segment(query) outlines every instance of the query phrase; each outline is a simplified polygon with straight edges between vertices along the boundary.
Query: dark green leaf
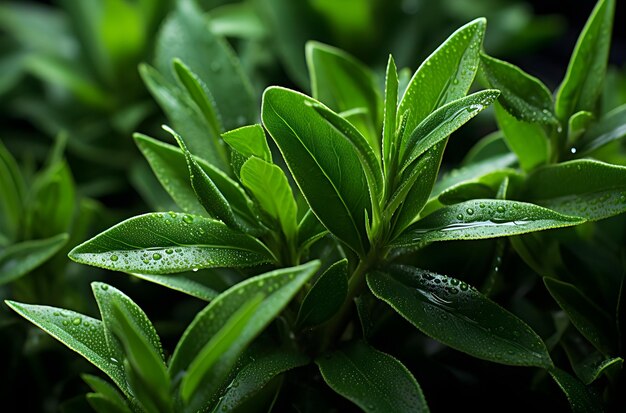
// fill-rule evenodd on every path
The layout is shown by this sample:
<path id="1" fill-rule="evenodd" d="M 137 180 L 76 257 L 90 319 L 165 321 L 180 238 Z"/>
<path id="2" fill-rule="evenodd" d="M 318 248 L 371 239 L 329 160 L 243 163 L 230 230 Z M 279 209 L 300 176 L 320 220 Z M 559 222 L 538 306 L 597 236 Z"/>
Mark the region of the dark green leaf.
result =
<path id="1" fill-rule="evenodd" d="M 624 361 L 621 357 L 606 357 L 597 352 L 594 352 L 585 358 L 577 362 L 572 362 L 572 366 L 577 376 L 585 385 L 589 385 L 605 373 L 613 369 L 621 369 Z"/>
<path id="2" fill-rule="evenodd" d="M 301 304 L 297 319 L 297 323 L 302 326 L 313 326 L 321 324 L 330 319 L 339 309 L 346 299 L 348 288 L 347 260 L 344 259 L 335 263 L 326 270 L 318 279 L 308 292 Z"/>
<path id="3" fill-rule="evenodd" d="M 351 143 L 346 140 L 339 131 L 323 119 L 312 106 L 319 103 L 309 97 L 287 89 L 273 87 L 265 90 L 262 107 L 263 123 L 279 147 L 295 180 L 312 210 L 329 231 L 360 254 L 364 254 L 368 240 L 365 228 L 365 210 L 371 213 L 366 178 L 359 158 Z"/>
<path id="4" fill-rule="evenodd" d="M 570 404 L 573 413 L 600 413 L 604 411 L 598 397 L 587 387 L 568 373 L 558 368 L 550 368 L 550 374 L 558 385 L 564 392 Z"/>
<path id="5" fill-rule="evenodd" d="M 599 350 L 605 354 L 610 354 L 615 350 L 617 342 L 615 327 L 615 322 L 610 315 L 589 299 L 577 288 L 574 285 L 551 278 L 545 277 L 544 282 L 549 292 L 568 316 L 576 328 Z"/>
<path id="6" fill-rule="evenodd" d="M 66 243 L 68 239 L 68 234 L 60 234 L 53 237 L 41 240 L 26 241 L 21 243 L 11 245 L 0 251 L 0 285 L 10 282 L 26 274 L 41 265 L 62 248 Z"/>
<path id="7" fill-rule="evenodd" d="M 239 267 L 253 266 L 272 261 L 273 257 L 264 245 L 254 238 L 229 228 L 221 222 L 202 217 L 170 212 L 147 214 L 128 219 L 91 239 L 73 249 L 68 256 L 76 262 L 119 271 L 153 274 L 164 274 L 185 271 L 192 268 Z"/>
<path id="8" fill-rule="evenodd" d="M 98 413 L 131 413 L 131 411 L 128 407 L 119 404 L 106 397 L 102 394 L 98 393 L 87 393 L 86 398 L 90 406 Z"/>
<path id="9" fill-rule="evenodd" d="M 477 199 L 449 206 L 440 209 L 420 220 L 406 230 L 399 238 L 394 241 L 393 245 L 402 246 L 418 245 L 436 241 L 480 239 L 516 235 L 537 231 L 581 224 L 585 219 L 563 215 L 548 209 L 531 204 L 514 201 L 501 200 Z"/>
<path id="10" fill-rule="evenodd" d="M 403 413 L 428 412 L 429 410 L 419 385 L 411 373 L 401 362 L 389 355 L 379 351 L 362 342 L 354 342 L 316 360 L 325 381 L 333 390 L 355 403 L 367 413 L 380 412 L 392 412 Z"/>
<path id="11" fill-rule="evenodd" d="M 551 93 L 539 79 L 529 75 L 516 66 L 504 61 L 496 59 L 485 54 L 481 54 L 481 69 L 490 87 L 501 91 L 499 102 L 512 116 L 519 120 L 531 123 L 553 123 L 557 121 L 552 111 L 553 105 Z"/>
<path id="12" fill-rule="evenodd" d="M 81 375 L 81 377 L 89 386 L 92 390 L 110 402 L 116 404 L 119 409 L 118 411 L 122 412 L 131 413 L 122 395 L 107 381 L 97 376 L 86 374 Z"/>
<path id="13" fill-rule="evenodd" d="M 238 284 L 221 294 L 196 316 L 181 338 L 172 357 L 169 368 L 171 377 L 175 378 L 187 370 L 198 353 L 211 338 L 217 334 L 231 316 L 247 301 L 259 294 L 266 296 L 232 346 L 221 357 L 219 367 L 211 370 L 205 383 L 212 384 L 201 387 L 199 392 L 194 395 L 189 406 L 190 410 L 202 408 L 211 400 L 215 401 L 216 393 L 225 378 L 241 353 L 254 338 L 278 315 L 305 283 L 316 271 L 320 263 L 316 261 L 300 266 L 278 270 L 251 278 Z"/>
<path id="14" fill-rule="evenodd" d="M 11 154 L 0 141 L 0 192 L 2 195 L 0 198 L 0 237 L 4 235 L 9 241 L 16 240 L 18 229 L 20 224 L 23 207 L 24 185 L 23 178 L 19 170 L 17 163 Z"/>
<path id="15" fill-rule="evenodd" d="M 626 167 L 609 164 L 593 160 L 585 159 L 566 162 L 548 166 L 538 169 L 528 176 L 522 196 L 524 199 L 551 209 L 563 214 L 580 216 L 593 221 L 610 217 L 626 211 Z"/>
<path id="16" fill-rule="evenodd" d="M 309 209 L 301 220 L 298 225 L 298 243 L 300 251 L 302 251 L 308 248 L 318 240 L 325 236 L 328 232 L 319 221 L 313 212 Z"/>
<path id="17" fill-rule="evenodd" d="M 225 142 L 240 154 L 247 158 L 255 156 L 268 162 L 272 162 L 272 156 L 266 138 L 265 133 L 261 125 L 257 124 L 253 125 L 245 126 L 222 134 L 222 137 Z"/>
<path id="18" fill-rule="evenodd" d="M 555 111 L 560 120 L 566 121 L 573 113 L 583 110 L 594 112 L 597 98 L 601 92 L 605 75 L 610 47 L 615 4 L 615 0 L 600 0 L 596 5 L 585 26 L 578 40 L 570 61 L 565 77 L 556 95 Z"/>
<path id="19" fill-rule="evenodd" d="M 174 290 L 182 292 L 205 301 L 210 301 L 218 295 L 218 291 L 217 291 L 202 283 L 184 274 L 176 274 L 160 275 L 148 274 L 132 273 L 132 275 L 138 278 L 158 284 Z"/>
<path id="20" fill-rule="evenodd" d="M 577 147 L 576 152 L 577 156 L 583 156 L 613 141 L 623 138 L 626 134 L 626 105 L 622 105 L 609 112 L 592 125 L 576 145 Z"/>
<path id="21" fill-rule="evenodd" d="M 474 288 L 459 280 L 416 268 L 403 266 L 392 266 L 387 273 L 378 271 L 368 274 L 367 281 L 370 288 L 376 296 L 386 302 L 401 315 L 423 332 L 451 347 L 479 358 L 504 364 L 551 367 L 552 362 L 544 343 L 538 335 L 521 320 L 483 295 Z"/>

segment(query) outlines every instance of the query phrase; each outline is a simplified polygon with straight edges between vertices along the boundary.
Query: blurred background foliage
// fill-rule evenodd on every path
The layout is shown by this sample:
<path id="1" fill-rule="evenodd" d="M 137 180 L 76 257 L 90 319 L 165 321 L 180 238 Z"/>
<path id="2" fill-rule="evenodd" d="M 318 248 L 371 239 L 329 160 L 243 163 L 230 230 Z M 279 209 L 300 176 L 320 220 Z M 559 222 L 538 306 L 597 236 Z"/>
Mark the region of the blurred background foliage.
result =
<path id="1" fill-rule="evenodd" d="M 158 61 L 157 41 L 162 23 L 176 7 L 179 0 L 69 0 L 41 1 L 1 1 L 0 7 L 0 298 L 60 306 L 95 314 L 88 290 L 90 280 L 113 278 L 156 322 L 167 348 L 202 304 L 149 284 L 73 264 L 66 257 L 67 251 L 79 242 L 126 217 L 145 211 L 175 209 L 132 140 L 132 133 L 138 131 L 167 140 L 159 125 L 168 122 L 160 108 L 165 102 L 152 97 L 137 68 L 145 61 L 165 73 Z M 386 59 L 391 52 L 399 68 L 406 67 L 405 78 L 455 29 L 476 17 L 485 16 L 489 23 L 484 47 L 489 54 L 510 61 L 555 89 L 564 75 L 572 48 L 595 0 L 566 3 L 556 0 L 299 0 L 198 0 L 208 30 L 228 43 L 237 57 L 251 90 L 230 90 L 232 94 L 249 93 L 253 105 L 243 122 L 257 122 L 262 90 L 269 85 L 282 85 L 308 92 L 309 79 L 304 56 L 305 41 L 316 40 L 344 49 L 377 71 L 382 89 Z M 434 412 L 456 407 L 461 399 L 469 405 L 479 405 L 485 388 L 515 397 L 507 402 L 522 412 L 541 402 L 547 407 L 562 408 L 566 405 L 551 382 L 531 372 L 467 358 L 405 328 L 404 321 L 392 316 L 382 330 L 407 331 L 406 340 L 376 343 L 382 350 L 402 355 L 422 385 Z M 76 374 L 91 369 L 84 361 L 79 360 L 39 330 L 25 324 L 3 306 L 0 310 L 1 392 L 4 406 L 16 405 L 22 411 L 80 411 L 86 389 Z M 581 343 L 573 329 L 554 329 L 563 323 L 545 289 L 534 288 L 542 281 L 515 255 L 496 241 L 474 242 L 470 248 L 452 243 L 430 247 L 407 259 L 427 268 L 449 274 L 467 274 L 472 283 L 479 286 L 489 274 L 492 296 L 505 298 L 510 307 L 545 337 L 568 335 L 569 350 L 564 357 L 573 357 Z M 554 271 L 564 271 L 584 282 L 584 271 L 602 272 L 609 279 L 620 279 L 613 269 L 624 268 L 625 218 L 619 216 L 603 222 L 539 235 L 542 245 L 554 245 L 566 259 Z M 601 111 L 605 113 L 626 101 L 626 26 L 626 9 L 618 3 L 609 69 Z M 492 111 L 486 111 L 450 141 L 443 170 L 460 164 L 474 143 L 496 129 Z M 616 144 L 605 148 L 597 157 L 623 164 L 623 148 Z M 453 399 L 439 389 L 448 387 L 465 389 Z M 16 396 L 23 387 L 31 389 L 28 399 Z M 507 283 L 492 275 L 494 271 L 507 274 Z M 211 60 L 198 48 L 199 62 Z M 583 254 L 593 248 L 592 261 Z M 527 383 L 534 383 L 530 398 Z M 424 348 L 424 352 L 411 351 L 416 346 Z"/>

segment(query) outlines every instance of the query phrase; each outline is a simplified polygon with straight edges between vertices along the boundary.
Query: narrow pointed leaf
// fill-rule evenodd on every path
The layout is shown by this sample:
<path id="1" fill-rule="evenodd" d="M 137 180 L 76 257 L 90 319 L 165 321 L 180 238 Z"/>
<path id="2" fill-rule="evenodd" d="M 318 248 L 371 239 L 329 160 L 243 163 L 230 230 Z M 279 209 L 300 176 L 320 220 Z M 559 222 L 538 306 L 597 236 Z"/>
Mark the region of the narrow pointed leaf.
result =
<path id="1" fill-rule="evenodd" d="M 0 193 L 3 195 L 0 198 L 0 237 L 4 236 L 10 240 L 16 239 L 23 209 L 22 203 L 25 189 L 23 179 L 18 167 L 17 163 L 11 154 L 0 140 Z"/>
<path id="2" fill-rule="evenodd" d="M 287 89 L 273 87 L 265 90 L 262 107 L 262 116 L 264 125 L 278 145 L 295 180 L 312 210 L 330 232 L 360 254 L 364 254 L 367 243 L 364 213 L 371 205 L 367 189 L 367 180 L 358 156 L 350 143 L 333 127 L 320 116 L 311 105 L 320 103 L 308 97 Z"/>
<path id="3" fill-rule="evenodd" d="M 309 209 L 298 224 L 298 245 L 300 250 L 302 251 L 310 247 L 314 243 L 329 233 L 319 221 L 313 212 Z"/>
<path id="4" fill-rule="evenodd" d="M 385 79 L 385 93 L 384 102 L 383 125 L 383 136 L 382 138 L 383 152 L 382 160 L 386 170 L 390 169 L 391 158 L 391 154 L 396 152 L 399 147 L 399 142 L 396 141 L 396 126 L 398 103 L 398 75 L 396 66 L 393 57 L 390 55 L 388 60 Z"/>
<path id="5" fill-rule="evenodd" d="M 594 393 L 577 379 L 573 377 L 568 373 L 558 368 L 553 368 L 549 370 L 550 374 L 557 384 L 564 392 L 573 413 L 584 413 L 595 412 L 600 413 L 604 411 L 600 401 Z"/>
<path id="6" fill-rule="evenodd" d="M 124 371 L 121 361 L 114 358 L 107 344 L 104 327 L 100 320 L 94 319 L 72 311 L 46 306 L 24 304 L 12 301 L 6 301 L 7 305 L 22 316 L 74 351 L 80 354 L 110 377 L 117 386 L 128 396 L 130 395 L 125 378 Z"/>
<path id="7" fill-rule="evenodd" d="M 272 162 L 272 155 L 266 139 L 265 132 L 260 124 L 246 126 L 226 132 L 222 136 L 223 140 L 236 151 L 247 158 L 255 156 L 268 162 Z"/>
<path id="8" fill-rule="evenodd" d="M 348 285 L 347 260 L 344 259 L 335 263 L 326 270 L 318 279 L 308 292 L 301 304 L 297 319 L 297 324 L 301 326 L 312 326 L 321 324 L 330 319 L 340 308 L 346 299 L 348 292 Z"/>
<path id="9" fill-rule="evenodd" d="M 548 166 L 538 169 L 528 176 L 522 196 L 526 200 L 556 211 L 563 214 L 580 216 L 592 221 L 603 219 L 626 212 L 626 167 L 609 164 L 589 159 L 581 159 Z"/>
<path id="10" fill-rule="evenodd" d="M 211 369 L 204 381 L 205 385 L 199 389 L 189 402 L 189 410 L 200 409 L 211 401 L 215 402 L 218 390 L 223 385 L 223 381 L 231 370 L 241 353 L 258 334 L 266 328 L 291 300 L 304 284 L 316 271 L 320 263 L 315 261 L 300 266 L 277 270 L 254 277 L 240 283 L 221 294 L 196 316 L 183 335 L 174 352 L 169 366 L 170 376 L 175 379 L 185 372 L 205 344 L 220 331 L 234 313 L 247 301 L 260 294 L 265 297 L 236 340 L 220 358 L 220 362 Z"/>
<path id="11" fill-rule="evenodd" d="M 116 405 L 120 408 L 120 411 L 130 413 L 130 410 L 127 405 L 122 395 L 116 390 L 114 386 L 107 381 L 97 376 L 86 374 L 81 375 L 81 377 L 89 386 L 92 390 Z"/>
<path id="12" fill-rule="evenodd" d="M 402 363 L 393 357 L 377 350 L 362 342 L 354 342 L 316 360 L 323 378 L 332 389 L 353 402 L 367 413 L 382 412 L 412 413 L 429 411 L 420 387 L 411 373 Z"/>
<path id="13" fill-rule="evenodd" d="M 599 350 L 605 354 L 610 354 L 614 352 L 616 348 L 617 342 L 615 323 L 611 316 L 588 298 L 574 285 L 551 278 L 546 277 L 543 282 L 552 296 L 569 317 L 573 325 Z"/>
<path id="14" fill-rule="evenodd" d="M 99 393 L 89 393 L 85 396 L 90 406 L 98 413 L 131 413 L 131 410 L 127 407 L 123 405 L 116 403 L 110 399 Z"/>
<path id="15" fill-rule="evenodd" d="M 176 213 L 154 213 L 142 215 L 126 220 L 78 246 L 70 252 L 69 257 L 76 262 L 113 270 L 151 274 L 165 274 L 186 271 L 190 268 L 240 267 L 253 266 L 272 261 L 272 255 L 262 243 L 254 238 L 229 228 L 221 222 L 202 217 Z"/>
<path id="16" fill-rule="evenodd" d="M 555 111 L 560 120 L 566 120 L 574 113 L 583 110 L 594 112 L 596 101 L 602 90 L 609 55 L 615 5 L 615 0 L 600 0 L 596 5 L 579 37 L 568 66 L 567 72 L 556 96 Z"/>
<path id="17" fill-rule="evenodd" d="M 477 199 L 442 208 L 420 220 L 406 230 L 393 244 L 397 246 L 406 246 L 438 241 L 480 239 L 516 235 L 537 231 L 575 225 L 585 222 L 583 218 L 563 215 L 548 209 L 531 204 L 514 201 L 501 200 Z"/>
<path id="18" fill-rule="evenodd" d="M 278 222 L 289 243 L 294 242 L 297 236 L 297 205 L 287 178 L 281 168 L 256 157 L 252 157 L 245 162 L 240 171 L 240 178 L 243 184 L 254 196 L 263 210 L 267 212 L 272 219 Z"/>
<path id="19" fill-rule="evenodd" d="M 53 237 L 41 240 L 27 241 L 11 245 L 0 251 L 0 285 L 8 283 L 21 277 L 41 265 L 61 249 L 66 244 L 69 237 L 68 234 L 60 234 Z"/>
<path id="20" fill-rule="evenodd" d="M 483 18 L 479 18 L 465 25 L 457 30 L 436 50 L 425 60 L 413 76 L 402 98 L 398 112 L 400 116 L 410 109 L 410 115 L 406 128 L 410 134 L 432 111 L 450 102 L 465 96 L 474 80 L 479 64 L 479 53 L 481 48 L 487 21 Z"/>
<path id="21" fill-rule="evenodd" d="M 577 149 L 576 153 L 583 156 L 609 143 L 622 138 L 626 135 L 626 105 L 622 105 L 609 112 L 592 125 L 589 129 L 580 139 L 576 144 Z"/>
<path id="22" fill-rule="evenodd" d="M 621 369 L 624 361 L 621 357 L 606 357 L 597 352 L 594 352 L 585 358 L 577 362 L 572 362 L 572 366 L 576 374 L 583 384 L 588 385 L 594 382 L 604 374 L 611 371 L 611 369 Z"/>
<path id="23" fill-rule="evenodd" d="M 482 53 L 481 58 L 481 69 L 490 87 L 501 91 L 499 102 L 512 116 L 519 120 L 531 123 L 554 123 L 558 121 L 552 111 L 553 109 L 552 95 L 545 85 L 537 78 L 526 73 L 516 66 L 507 62 L 494 58 Z"/>
<path id="24" fill-rule="evenodd" d="M 483 295 L 474 288 L 466 283 L 456 279 L 416 268 L 404 266 L 393 266 L 387 272 L 378 271 L 368 274 L 367 282 L 374 295 L 386 302 L 396 311 L 421 331 L 449 346 L 478 358 L 504 364 L 534 366 L 547 368 L 553 365 L 544 343 L 536 333 L 521 320 Z"/>
<path id="25" fill-rule="evenodd" d="M 179 274 L 158 275 L 154 274 L 148 274 L 132 273 L 132 275 L 138 278 L 158 284 L 177 291 L 182 292 L 205 301 L 210 301 L 216 297 L 219 293 L 218 291 L 192 278 L 185 273 Z"/>

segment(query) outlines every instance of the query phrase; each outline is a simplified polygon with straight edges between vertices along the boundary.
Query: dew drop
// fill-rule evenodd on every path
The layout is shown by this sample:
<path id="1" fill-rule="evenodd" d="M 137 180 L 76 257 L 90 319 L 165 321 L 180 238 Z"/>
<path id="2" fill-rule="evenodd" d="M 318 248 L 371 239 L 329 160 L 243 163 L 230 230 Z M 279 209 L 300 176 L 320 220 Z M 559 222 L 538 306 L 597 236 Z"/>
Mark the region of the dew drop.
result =
<path id="1" fill-rule="evenodd" d="M 456 218 L 459 220 L 462 220 L 463 219 L 463 215 L 462 214 L 458 214 Z"/>
<path id="2" fill-rule="evenodd" d="M 152 256 L 153 259 L 156 260 L 160 260 L 162 258 L 161 254 L 157 253 L 154 253 Z"/>
<path id="3" fill-rule="evenodd" d="M 80 325 L 82 320 L 78 317 L 77 317 L 72 320 L 72 324 L 76 326 Z"/>
<path id="4" fill-rule="evenodd" d="M 110 258 L 110 260 L 116 262 L 114 261 L 118 261 L 118 259 L 119 259 L 117 255 L 111 255 Z"/>
<path id="5" fill-rule="evenodd" d="M 497 212 L 499 213 L 503 213 L 505 212 L 505 208 L 502 206 L 498 206 L 496 209 Z"/>
<path id="6" fill-rule="evenodd" d="M 468 215 L 472 215 L 474 214 L 474 210 L 472 208 L 468 208 L 466 211 Z"/>
<path id="7" fill-rule="evenodd" d="M 62 324 L 65 326 L 68 326 L 69 325 L 69 321 L 67 320 L 63 320 Z"/>
<path id="8" fill-rule="evenodd" d="M 187 224 L 191 224 L 193 221 L 193 217 L 189 215 L 184 215 L 183 218 L 183 222 Z"/>
<path id="9" fill-rule="evenodd" d="M 200 269 L 197 268 L 193 268 L 192 271 L 194 272 L 196 272 Z"/>
<path id="10" fill-rule="evenodd" d="M 108 291 L 109 286 L 105 284 L 102 284 L 101 287 L 101 289 L 106 291 L 107 289 Z"/>
<path id="11" fill-rule="evenodd" d="M 571 153 L 574 154 L 578 151 L 577 150 L 575 147 L 572 147 L 570 150 Z"/>
<path id="12" fill-rule="evenodd" d="M 165 250 L 166 254 L 172 254 L 174 252 L 173 249 L 167 249 Z"/>

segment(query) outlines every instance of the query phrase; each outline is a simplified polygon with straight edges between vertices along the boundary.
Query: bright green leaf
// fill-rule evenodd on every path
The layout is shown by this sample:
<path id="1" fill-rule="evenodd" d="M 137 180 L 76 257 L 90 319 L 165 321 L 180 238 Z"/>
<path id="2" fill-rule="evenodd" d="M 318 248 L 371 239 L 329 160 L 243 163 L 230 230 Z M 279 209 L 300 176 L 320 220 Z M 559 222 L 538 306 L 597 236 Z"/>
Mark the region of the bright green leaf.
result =
<path id="1" fill-rule="evenodd" d="M 272 162 L 272 155 L 268 145 L 264 130 L 260 124 L 246 126 L 233 130 L 227 132 L 222 135 L 223 140 L 236 151 L 247 158 L 254 156 L 262 159 L 267 162 Z"/>
<path id="2" fill-rule="evenodd" d="M 622 138 L 626 135 L 626 104 L 616 108 L 605 115 L 592 125 L 580 139 L 576 144 L 576 152 L 577 156 L 583 156 L 609 143 Z"/>

